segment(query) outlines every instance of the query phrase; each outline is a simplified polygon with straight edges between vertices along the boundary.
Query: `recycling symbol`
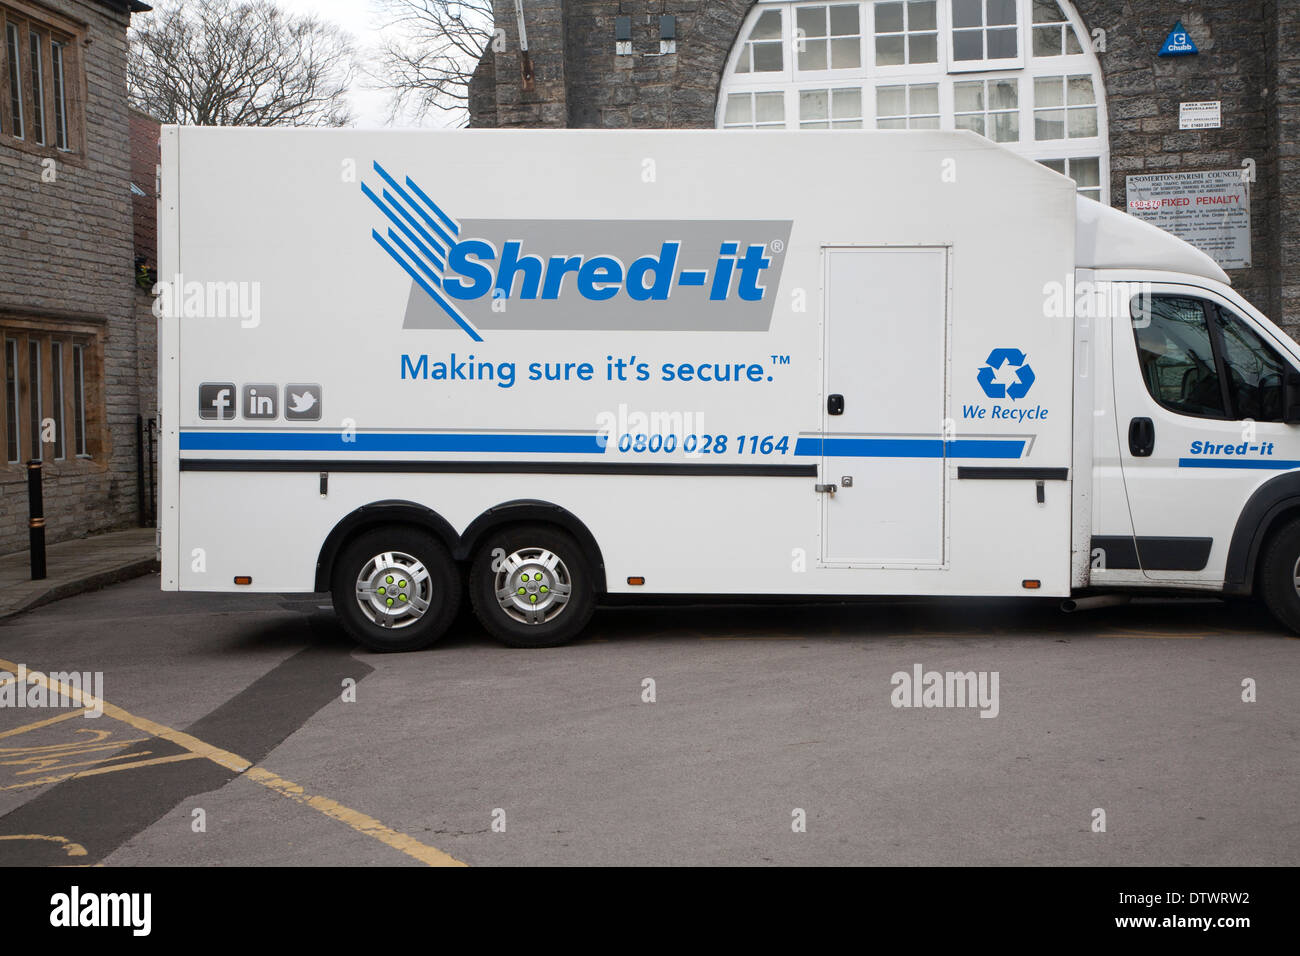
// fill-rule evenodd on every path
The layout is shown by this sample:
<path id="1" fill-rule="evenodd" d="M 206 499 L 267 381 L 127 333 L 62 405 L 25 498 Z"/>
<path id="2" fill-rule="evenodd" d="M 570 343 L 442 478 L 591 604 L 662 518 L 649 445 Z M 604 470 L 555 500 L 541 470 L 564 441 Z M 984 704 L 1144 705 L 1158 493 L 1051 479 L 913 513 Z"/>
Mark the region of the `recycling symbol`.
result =
<path id="1" fill-rule="evenodd" d="M 1036 377 L 1032 369 L 1026 362 L 1026 354 L 1016 349 L 997 348 L 992 350 L 985 364 L 979 371 L 977 378 L 980 385 L 988 397 L 994 399 L 1008 397 L 1015 400 L 1025 397 Z M 1007 385 L 1007 379 L 1014 370 L 1016 380 Z"/>

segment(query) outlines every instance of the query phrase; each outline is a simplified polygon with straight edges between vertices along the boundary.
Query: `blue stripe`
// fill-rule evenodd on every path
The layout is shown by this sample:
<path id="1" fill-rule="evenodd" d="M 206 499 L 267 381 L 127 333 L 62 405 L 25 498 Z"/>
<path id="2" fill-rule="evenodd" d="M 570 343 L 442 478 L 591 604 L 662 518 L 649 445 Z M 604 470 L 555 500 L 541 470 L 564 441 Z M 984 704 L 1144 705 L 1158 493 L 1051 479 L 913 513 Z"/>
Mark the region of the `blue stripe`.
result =
<path id="1" fill-rule="evenodd" d="M 372 229 L 372 236 L 388 253 L 435 302 L 475 341 L 482 342 L 482 338 L 472 326 L 460 315 L 458 311 L 445 300 L 442 295 L 438 292 L 397 253 L 377 231 Z"/>
<path id="2" fill-rule="evenodd" d="M 386 217 L 413 241 L 418 241 L 415 235 L 402 219 L 398 218 L 397 213 L 382 201 L 364 182 L 360 185 L 362 192 L 384 213 Z M 441 246 L 436 247 L 441 251 Z"/>
<path id="3" fill-rule="evenodd" d="M 394 229 L 389 228 L 388 233 L 389 237 L 410 259 L 428 278 L 433 285 L 441 286 L 441 278 L 420 255 L 410 249 Z"/>
<path id="4" fill-rule="evenodd" d="M 392 451 L 415 452 L 521 452 L 556 454 L 604 454 L 606 441 L 597 435 L 412 433 L 359 433 L 351 436 L 354 440 L 346 441 L 342 432 L 250 432 L 218 431 L 206 432 L 182 431 L 179 440 L 180 450 L 383 452 Z"/>
<path id="5" fill-rule="evenodd" d="M 972 439 L 945 441 L 940 439 L 832 438 L 798 438 L 795 448 L 795 455 L 817 457 L 910 458 L 1020 459 L 1023 454 L 1025 442 L 1021 440 L 982 440 Z"/>
<path id="6" fill-rule="evenodd" d="M 1285 460 L 1230 458 L 1180 458 L 1177 465 L 1181 468 L 1218 468 L 1241 469 L 1286 470 L 1300 468 L 1300 460 Z"/>
<path id="7" fill-rule="evenodd" d="M 445 263 L 438 255 L 428 248 L 421 242 L 408 230 L 404 230 L 407 237 L 428 262 L 431 262 L 434 269 L 440 271 L 445 268 Z M 390 236 L 397 237 L 394 231 L 390 226 L 389 231 Z"/>
<path id="8" fill-rule="evenodd" d="M 404 207 L 398 203 L 390 192 L 385 189 L 382 193 L 383 198 L 415 229 L 433 249 L 444 256 L 447 252 Z"/>
<path id="9" fill-rule="evenodd" d="M 443 220 L 452 234 L 458 235 L 460 230 L 458 223 L 450 217 L 435 203 L 425 193 L 408 175 L 405 180 L 407 186 Z"/>
<path id="10" fill-rule="evenodd" d="M 456 244 L 442 227 L 437 223 L 423 210 L 382 166 L 375 162 L 373 164 L 375 169 L 381 176 L 407 204 L 419 214 L 439 235 L 449 246 Z M 430 242 L 434 241 L 430 236 Z M 394 201 L 394 206 L 398 205 Z M 401 207 L 396 207 L 403 211 Z"/>

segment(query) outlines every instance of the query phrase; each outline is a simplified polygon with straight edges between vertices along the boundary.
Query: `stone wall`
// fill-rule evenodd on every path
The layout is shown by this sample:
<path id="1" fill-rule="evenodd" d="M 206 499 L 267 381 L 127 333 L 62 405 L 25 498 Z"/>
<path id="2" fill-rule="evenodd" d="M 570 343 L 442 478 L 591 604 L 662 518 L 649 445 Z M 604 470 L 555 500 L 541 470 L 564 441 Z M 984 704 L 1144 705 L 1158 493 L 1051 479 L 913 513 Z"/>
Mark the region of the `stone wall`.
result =
<path id="1" fill-rule="evenodd" d="M 93 458 L 46 461 L 44 489 L 47 537 L 50 542 L 135 524 L 137 518 L 135 432 L 140 403 L 138 319 L 133 271 L 132 209 L 128 183 L 128 118 L 125 75 L 127 14 L 108 4 L 86 0 L 45 0 L 46 7 L 86 24 L 88 43 L 77 51 L 84 64 L 84 146 L 73 155 L 56 158 L 55 181 L 42 181 L 42 157 L 0 139 L 0 290 L 0 323 L 31 322 L 39 328 L 67 322 L 93 330 L 100 343 L 87 379 L 87 429 L 92 438 Z M 25 465 L 0 463 L 0 553 L 26 548 L 28 503 Z"/>

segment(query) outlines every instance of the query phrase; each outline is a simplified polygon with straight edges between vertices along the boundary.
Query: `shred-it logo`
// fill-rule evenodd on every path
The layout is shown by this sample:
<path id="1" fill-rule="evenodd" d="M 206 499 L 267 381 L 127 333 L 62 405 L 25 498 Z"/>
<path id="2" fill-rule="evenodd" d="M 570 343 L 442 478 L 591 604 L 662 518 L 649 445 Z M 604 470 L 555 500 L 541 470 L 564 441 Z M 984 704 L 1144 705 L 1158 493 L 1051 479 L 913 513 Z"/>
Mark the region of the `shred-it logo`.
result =
<path id="1" fill-rule="evenodd" d="M 769 327 L 792 228 L 791 220 L 578 220 L 454 219 L 408 175 L 401 182 L 375 161 L 375 183 L 361 182 L 361 191 L 383 215 L 380 227 L 372 228 L 372 238 L 411 280 L 403 328 L 460 328 L 476 342 L 488 330 L 664 330 L 765 331 Z"/>

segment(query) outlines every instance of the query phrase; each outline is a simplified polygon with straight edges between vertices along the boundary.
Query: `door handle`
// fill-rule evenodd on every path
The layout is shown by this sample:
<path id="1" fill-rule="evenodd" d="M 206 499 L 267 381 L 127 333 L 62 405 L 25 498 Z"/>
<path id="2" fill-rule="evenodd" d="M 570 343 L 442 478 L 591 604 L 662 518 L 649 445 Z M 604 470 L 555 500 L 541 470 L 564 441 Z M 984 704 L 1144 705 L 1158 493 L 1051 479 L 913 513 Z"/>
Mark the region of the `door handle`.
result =
<path id="1" fill-rule="evenodd" d="M 1153 453 L 1155 441 L 1154 425 L 1152 419 L 1144 417 L 1136 417 L 1131 420 L 1129 430 L 1129 447 L 1131 454 L 1135 457 L 1149 457 Z"/>
<path id="2" fill-rule="evenodd" d="M 827 414 L 833 416 L 842 415 L 844 411 L 844 398 L 842 394 L 830 394 L 827 399 Z"/>

